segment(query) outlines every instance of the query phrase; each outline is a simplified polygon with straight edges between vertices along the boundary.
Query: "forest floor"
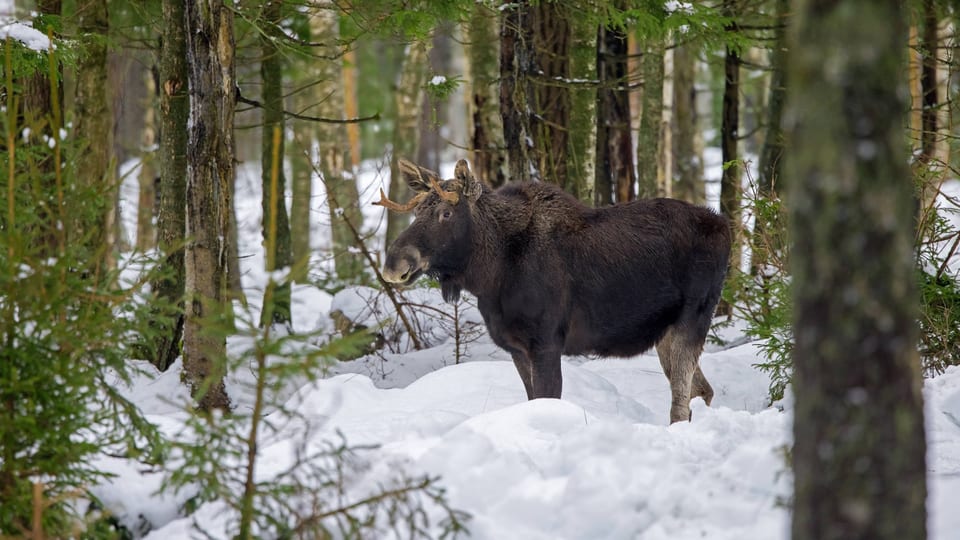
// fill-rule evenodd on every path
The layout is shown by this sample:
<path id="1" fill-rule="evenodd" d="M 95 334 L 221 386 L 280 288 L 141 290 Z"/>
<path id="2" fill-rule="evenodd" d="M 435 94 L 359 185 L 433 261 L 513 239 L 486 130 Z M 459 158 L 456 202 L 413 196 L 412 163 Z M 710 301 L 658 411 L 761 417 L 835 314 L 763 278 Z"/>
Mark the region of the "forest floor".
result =
<path id="1" fill-rule="evenodd" d="M 308 382 L 290 392 L 284 404 L 312 423 L 314 443 L 342 434 L 351 445 L 378 445 L 363 452 L 369 464 L 354 480 L 353 494 L 388 481 L 400 472 L 438 476 L 452 506 L 472 515 L 467 525 L 474 539 L 788 539 L 792 477 L 786 452 L 792 440 L 792 399 L 768 404 L 768 377 L 752 366 L 762 359 L 757 345 L 745 341 L 737 323 L 720 329 L 700 361 L 717 394 L 711 407 L 696 399 L 692 422 L 668 425 L 669 387 L 654 353 L 627 359 L 565 358 L 563 363 L 564 399 L 528 401 L 510 358 L 488 341 L 472 307 L 464 304 L 460 319 L 471 341 L 459 355 L 449 327 L 428 319 L 424 330 L 432 347 L 412 352 L 383 352 L 334 366 L 330 377 Z M 206 503 L 188 518 L 180 509 L 192 492 L 157 495 L 162 475 L 144 471 L 135 463 L 104 455 L 100 464 L 118 477 L 92 490 L 123 523 L 155 540 L 197 538 L 196 526 L 214 538 L 230 538 L 229 527 L 236 515 L 220 502 Z M 960 530 L 960 514 L 954 510 L 960 495 L 960 367 L 925 382 L 929 492 L 928 503 L 930 539 L 949 540 Z M 169 372 L 156 373 L 146 364 L 144 373 L 122 389 L 168 436 L 183 432 L 187 395 L 180 383 L 179 362 Z M 294 287 L 294 331 L 309 331 L 329 326 L 328 312 L 334 307 L 356 315 L 371 304 L 371 289 L 348 289 L 333 297 L 306 285 Z M 242 179 L 237 197 L 241 225 L 244 277 L 252 307 L 260 300 L 256 291 L 264 283 L 255 182 L 249 188 Z M 291 460 L 292 441 L 277 437 L 261 443 L 258 480 L 267 480 Z M 232 375 L 227 386 L 236 408 L 250 408 L 249 372 Z M 418 302 L 449 313 L 435 288 L 416 291 Z M 392 347 L 402 350 L 404 336 L 387 334 Z M 427 514 L 436 521 L 440 510 L 432 508 Z M 231 340 L 234 350 L 244 344 Z"/>

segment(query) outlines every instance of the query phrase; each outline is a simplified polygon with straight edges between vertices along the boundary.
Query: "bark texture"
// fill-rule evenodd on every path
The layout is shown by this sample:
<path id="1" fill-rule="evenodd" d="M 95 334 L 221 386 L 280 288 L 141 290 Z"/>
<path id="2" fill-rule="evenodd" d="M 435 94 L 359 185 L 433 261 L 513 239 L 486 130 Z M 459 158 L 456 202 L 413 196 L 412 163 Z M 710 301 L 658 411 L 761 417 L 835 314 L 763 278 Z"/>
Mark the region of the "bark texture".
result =
<path id="1" fill-rule="evenodd" d="M 282 271 L 290 268 L 292 261 L 290 227 L 285 200 L 286 184 L 283 164 L 285 133 L 283 86 L 284 57 L 280 52 L 275 40 L 282 39 L 280 28 L 282 0 L 273 0 L 264 5 L 262 13 L 264 24 L 260 34 L 260 44 L 261 54 L 260 71 L 262 85 L 263 115 L 261 142 L 262 231 L 266 253 L 266 272 Z M 260 322 L 261 326 L 272 324 L 289 325 L 291 321 L 291 291 L 289 280 L 276 284 L 270 295 L 265 295 Z M 274 168 L 275 158 L 278 164 Z M 279 129 L 279 136 L 274 135 Z"/>
<path id="2" fill-rule="evenodd" d="M 160 326 L 153 352 L 153 364 L 163 372 L 179 357 L 184 323 L 184 292 L 185 276 L 183 244 L 186 230 L 187 120 L 189 111 L 188 76 L 186 60 L 185 7 L 183 2 L 176 0 L 164 0 L 162 4 L 164 35 L 160 52 L 159 124 L 160 128 L 159 153 L 159 202 L 157 230 L 159 248 L 164 257 L 159 279 L 152 284 L 152 289 L 161 300 L 160 304 L 174 308 L 164 316 L 156 318 L 154 324 Z"/>
<path id="3" fill-rule="evenodd" d="M 794 119 L 788 130 L 791 220 L 795 246 L 791 255 L 795 308 L 794 391 L 796 395 L 793 460 L 795 487 L 792 537 L 796 540 L 925 539 L 926 450 L 917 341 L 915 276 L 912 252 L 912 211 L 907 154 L 903 138 L 905 108 L 895 83 L 903 74 L 907 38 L 901 1 L 851 0 L 843 3 L 801 2 L 791 40 L 790 79 L 793 83 L 786 117 Z"/>
<path id="4" fill-rule="evenodd" d="M 597 77 L 599 84 L 596 97 L 597 105 L 596 123 L 597 127 L 596 152 L 597 157 L 595 203 L 597 207 L 635 198 L 634 185 L 637 177 L 634 172 L 631 130 L 631 114 L 628 84 L 628 41 L 626 33 L 621 29 L 600 25 L 597 37 Z"/>
<path id="5" fill-rule="evenodd" d="M 316 125 L 319 166 L 327 193 L 327 206 L 331 225 L 330 229 L 336 275 L 343 280 L 355 279 L 363 272 L 362 258 L 356 255 L 356 240 L 351 231 L 351 225 L 358 230 L 362 230 L 362 213 L 359 206 L 359 196 L 355 179 L 344 175 L 346 164 L 343 141 L 348 139 L 347 127 L 343 124 L 320 123 Z M 315 95 L 317 106 L 317 116 L 328 118 L 343 118 L 345 96 L 342 82 L 342 67 L 337 59 L 339 52 L 336 47 L 330 46 L 317 51 L 322 57 L 315 62 L 316 76 Z M 326 10 L 319 13 L 311 22 L 312 35 L 318 36 L 316 40 L 325 43 L 336 43 L 339 38 L 339 18 L 336 11 Z"/>
<path id="6" fill-rule="evenodd" d="M 661 151 L 662 138 L 661 130 L 663 110 L 664 56 L 664 42 L 658 38 L 650 40 L 645 48 L 642 61 L 643 81 L 642 111 L 637 148 L 638 191 L 637 196 L 641 198 L 659 197 L 658 162 Z"/>
<path id="7" fill-rule="evenodd" d="M 190 113 L 187 166 L 187 243 L 185 256 L 187 310 L 184 332 L 184 378 L 201 410 L 229 409 L 230 403 L 223 382 L 225 367 L 225 339 L 222 333 L 214 331 L 213 324 L 223 319 L 229 308 L 227 290 L 227 261 L 231 186 L 235 175 L 233 124 L 235 105 L 235 86 L 233 12 L 219 0 L 189 0 L 186 5 Z"/>
<path id="8" fill-rule="evenodd" d="M 675 166 L 673 193 L 674 197 L 696 204 L 705 204 L 705 186 L 702 159 L 702 147 L 696 103 L 696 92 L 695 81 L 697 61 L 696 51 L 691 44 L 678 44 L 674 50 L 674 78 L 673 91 L 674 111 L 672 124 L 673 159 Z"/>
<path id="9" fill-rule="evenodd" d="M 82 147 L 75 157 L 77 181 L 102 193 L 102 199 L 96 208 L 78 209 L 79 219 L 73 232 L 77 234 L 78 240 L 87 246 L 91 258 L 90 265 L 94 269 L 111 267 L 116 263 L 112 252 L 115 242 L 113 225 L 115 217 L 114 211 L 117 194 L 112 156 L 113 140 L 113 116 L 105 87 L 109 89 L 107 62 L 107 36 L 109 25 L 106 0 L 89 0 L 77 4 L 77 20 L 83 51 L 77 63 L 76 76 L 74 130 L 83 140 Z"/>
<path id="10" fill-rule="evenodd" d="M 406 201 L 413 195 L 402 178 L 399 168 L 399 159 L 406 159 L 416 155 L 419 137 L 418 130 L 420 113 L 427 70 L 427 60 L 429 49 L 427 42 L 416 42 L 410 44 L 404 58 L 396 94 L 396 114 L 393 138 L 393 150 L 391 158 L 391 175 L 389 198 L 395 201 Z M 404 213 L 387 212 L 386 245 L 391 245 L 393 241 L 409 223 L 410 216 Z"/>
<path id="11" fill-rule="evenodd" d="M 740 102 L 739 96 L 740 88 L 740 53 L 738 49 L 727 45 L 724 63 L 724 89 L 722 101 L 721 136 L 721 153 L 724 166 L 721 179 L 720 212 L 731 221 L 734 233 L 734 245 L 731 255 L 730 266 L 735 271 L 740 268 L 742 239 L 741 212 L 741 167 L 738 161 L 739 157 L 738 151 Z M 728 0 L 724 5 L 724 11 L 729 17 L 736 14 L 736 0 Z M 727 32 L 738 32 L 738 25 L 734 22 L 726 27 Z"/>
<path id="12" fill-rule="evenodd" d="M 466 44 L 471 84 L 471 117 L 472 121 L 471 148 L 474 174 L 492 187 L 499 187 L 508 180 L 507 163 L 503 139 L 503 127 L 499 107 L 498 87 L 499 73 L 499 48 L 497 31 L 498 13 L 482 2 L 473 3 L 471 14 L 466 28 L 467 38 Z"/>

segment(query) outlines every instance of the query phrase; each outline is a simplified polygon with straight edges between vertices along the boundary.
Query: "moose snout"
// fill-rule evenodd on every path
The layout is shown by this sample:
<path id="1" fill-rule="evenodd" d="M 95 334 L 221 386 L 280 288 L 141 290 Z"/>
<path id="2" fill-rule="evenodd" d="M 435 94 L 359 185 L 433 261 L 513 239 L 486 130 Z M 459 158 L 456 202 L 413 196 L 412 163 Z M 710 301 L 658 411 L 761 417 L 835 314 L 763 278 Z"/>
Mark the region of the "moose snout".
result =
<path id="1" fill-rule="evenodd" d="M 381 273 L 384 279 L 391 283 L 401 284 L 409 282 L 416 278 L 422 270 L 422 262 L 419 251 L 415 248 L 408 246 L 398 249 L 390 249 L 387 254 L 386 262 Z"/>

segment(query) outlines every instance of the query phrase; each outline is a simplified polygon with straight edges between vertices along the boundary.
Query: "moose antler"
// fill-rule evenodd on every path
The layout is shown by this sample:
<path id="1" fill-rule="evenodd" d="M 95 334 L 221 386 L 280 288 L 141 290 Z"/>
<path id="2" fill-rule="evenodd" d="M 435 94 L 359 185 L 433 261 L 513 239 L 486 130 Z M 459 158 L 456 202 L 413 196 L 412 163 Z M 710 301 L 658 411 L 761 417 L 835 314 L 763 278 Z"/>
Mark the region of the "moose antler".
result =
<path id="1" fill-rule="evenodd" d="M 429 195 L 429 192 L 422 192 L 418 194 L 405 204 L 401 204 L 390 200 L 381 187 L 380 192 L 381 199 L 372 204 L 382 206 L 387 209 L 397 212 L 410 212 L 425 198 Z M 428 180 L 432 188 L 439 196 L 443 200 L 454 205 L 459 202 L 459 195 L 455 192 L 450 192 L 444 191 L 437 181 L 432 177 Z"/>
<path id="2" fill-rule="evenodd" d="M 429 194 L 426 191 L 417 195 L 405 204 L 400 204 L 390 200 L 381 187 L 380 192 L 381 200 L 372 203 L 375 205 L 379 205 L 389 210 L 397 212 L 410 212 Z"/>

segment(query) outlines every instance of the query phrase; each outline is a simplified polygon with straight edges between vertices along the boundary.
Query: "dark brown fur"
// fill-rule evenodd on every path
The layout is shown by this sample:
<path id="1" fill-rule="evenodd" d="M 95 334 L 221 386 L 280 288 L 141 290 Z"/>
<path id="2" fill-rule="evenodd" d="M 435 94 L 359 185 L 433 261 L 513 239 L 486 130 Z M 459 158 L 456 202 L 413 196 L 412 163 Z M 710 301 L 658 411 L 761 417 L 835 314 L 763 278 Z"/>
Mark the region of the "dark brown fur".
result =
<path id="1" fill-rule="evenodd" d="M 444 191 L 459 194 L 459 202 L 444 201 L 433 191 L 416 206 L 416 220 L 389 248 L 383 274 L 392 283 L 410 283 L 424 272 L 438 279 L 445 299 L 456 299 L 463 288 L 475 295 L 492 339 L 511 354 L 529 398 L 560 397 L 562 387 L 560 354 L 636 355 L 655 346 L 672 390 L 671 422 L 689 419 L 689 399 L 700 395 L 709 403 L 714 393 L 697 365 L 726 274 L 732 235 L 727 221 L 710 210 L 673 199 L 641 200 L 599 209 L 589 208 L 550 183 L 510 183 L 493 192 L 474 179 L 465 161 L 457 164 L 455 179 L 439 183 Z M 405 161 L 402 169 L 410 187 L 426 194 L 437 174 Z"/>

